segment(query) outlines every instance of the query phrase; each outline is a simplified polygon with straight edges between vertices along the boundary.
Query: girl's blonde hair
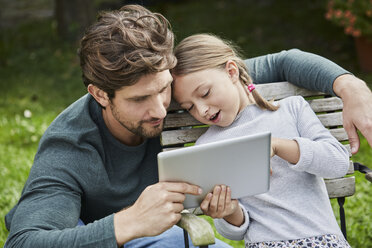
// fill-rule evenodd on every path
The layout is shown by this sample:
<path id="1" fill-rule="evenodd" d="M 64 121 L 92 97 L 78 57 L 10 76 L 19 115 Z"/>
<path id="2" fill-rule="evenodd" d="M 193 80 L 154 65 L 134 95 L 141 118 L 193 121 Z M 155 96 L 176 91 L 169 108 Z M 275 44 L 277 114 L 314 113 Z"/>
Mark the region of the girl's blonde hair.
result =
<path id="1" fill-rule="evenodd" d="M 252 83 L 252 79 L 249 75 L 244 62 L 239 55 L 233 44 L 214 35 L 208 34 L 196 34 L 186 38 L 179 43 L 175 49 L 175 55 L 177 59 L 177 64 L 172 70 L 172 75 L 181 76 L 206 69 L 219 68 L 223 69 L 228 61 L 231 60 L 237 64 L 239 72 L 239 78 L 243 85 L 248 85 Z M 256 103 L 260 108 L 274 111 L 280 108 L 265 100 L 255 89 L 252 94 Z"/>

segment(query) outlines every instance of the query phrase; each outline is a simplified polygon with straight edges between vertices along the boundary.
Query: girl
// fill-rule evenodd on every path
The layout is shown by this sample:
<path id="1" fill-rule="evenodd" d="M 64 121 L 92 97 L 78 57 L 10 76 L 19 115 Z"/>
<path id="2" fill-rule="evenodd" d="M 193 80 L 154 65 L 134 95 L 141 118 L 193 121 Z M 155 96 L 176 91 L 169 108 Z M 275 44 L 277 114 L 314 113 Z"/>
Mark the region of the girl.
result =
<path id="1" fill-rule="evenodd" d="M 323 178 L 341 177 L 346 174 L 349 164 L 348 151 L 323 126 L 303 97 L 290 97 L 275 103 L 268 102 L 260 96 L 254 86 L 243 61 L 229 43 L 211 35 L 201 34 L 186 38 L 176 47 L 175 52 L 178 62 L 172 73 L 174 78 L 173 95 L 183 108 L 189 111 L 192 116 L 201 122 L 210 125 L 209 130 L 198 139 L 197 144 L 205 143 L 265 131 L 272 131 L 272 155 L 271 164 L 273 172 L 269 192 L 236 200 L 231 200 L 231 190 L 224 185 L 216 186 L 212 193 L 208 194 L 200 206 L 204 213 L 214 218 L 217 231 L 228 239 L 239 240 L 245 238 L 246 247 L 349 247 L 339 228 L 331 207 Z"/>

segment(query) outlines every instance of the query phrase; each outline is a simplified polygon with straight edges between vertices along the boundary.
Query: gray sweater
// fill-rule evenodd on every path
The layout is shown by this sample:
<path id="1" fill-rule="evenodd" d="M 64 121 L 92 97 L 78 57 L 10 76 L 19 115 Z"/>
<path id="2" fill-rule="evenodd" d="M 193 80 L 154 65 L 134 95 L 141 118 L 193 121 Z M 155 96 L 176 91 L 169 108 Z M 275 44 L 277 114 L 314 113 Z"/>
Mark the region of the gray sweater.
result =
<path id="1" fill-rule="evenodd" d="M 7 240 L 6 247 L 42 247 L 117 247 L 114 233 L 113 218 L 114 213 L 134 203 L 145 187 L 158 181 L 156 155 L 161 150 L 159 138 L 150 139 L 136 147 L 129 147 L 122 144 L 112 136 L 104 124 L 100 107 L 90 95 L 86 95 L 71 105 L 57 117 L 43 135 L 31 170 L 18 204 L 6 215 L 6 225 L 10 232 Z M 321 90 L 333 94 L 332 83 L 336 77 L 348 72 L 335 64 L 319 56 L 295 50 L 290 50 L 275 54 L 247 60 L 247 64 L 250 72 L 257 83 L 263 83 L 288 80 L 294 83 L 313 89 Z M 82 227 L 76 225 L 80 217 L 87 225 Z"/>
<path id="2" fill-rule="evenodd" d="M 306 101 L 301 96 L 285 98 L 279 102 L 280 108 L 276 111 L 269 111 L 261 109 L 255 105 L 249 105 L 241 112 L 230 126 L 223 128 L 216 126 L 212 126 L 198 139 L 197 144 L 206 143 L 224 139 L 267 131 L 271 132 L 273 137 L 292 139 L 296 140 L 300 149 L 300 159 L 297 164 L 291 164 L 277 156 L 271 158 L 272 173 L 269 192 L 262 194 L 238 199 L 245 215 L 245 222 L 238 228 L 221 219 L 215 219 L 216 230 L 228 239 L 239 240 L 244 238 L 246 242 L 253 242 L 291 240 L 327 234 L 334 234 L 342 236 L 331 207 L 323 178 L 343 177 L 349 168 L 349 157 L 346 148 L 335 139 L 321 123 Z"/>

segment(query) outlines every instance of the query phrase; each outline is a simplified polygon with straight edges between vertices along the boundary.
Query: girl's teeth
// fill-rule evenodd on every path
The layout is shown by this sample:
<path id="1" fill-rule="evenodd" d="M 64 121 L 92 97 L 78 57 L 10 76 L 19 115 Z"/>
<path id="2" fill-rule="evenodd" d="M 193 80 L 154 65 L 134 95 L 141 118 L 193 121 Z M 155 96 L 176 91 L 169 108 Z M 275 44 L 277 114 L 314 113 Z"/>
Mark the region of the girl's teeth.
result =
<path id="1" fill-rule="evenodd" d="M 217 118 L 218 113 L 215 114 L 209 119 L 212 120 L 212 121 Z"/>

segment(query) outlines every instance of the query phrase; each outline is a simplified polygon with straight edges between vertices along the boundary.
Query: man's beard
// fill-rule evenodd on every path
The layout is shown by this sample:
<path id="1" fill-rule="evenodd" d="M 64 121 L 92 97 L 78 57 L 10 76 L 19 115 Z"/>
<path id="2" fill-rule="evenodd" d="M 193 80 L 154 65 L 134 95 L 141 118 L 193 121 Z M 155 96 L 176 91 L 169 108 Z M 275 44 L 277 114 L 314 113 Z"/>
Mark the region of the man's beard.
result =
<path id="1" fill-rule="evenodd" d="M 125 128 L 134 134 L 146 138 L 153 138 L 159 136 L 162 130 L 163 130 L 163 126 L 164 122 L 156 126 L 150 127 L 146 129 L 143 125 L 148 122 L 151 122 L 159 120 L 154 118 L 150 120 L 142 120 L 136 123 L 127 121 L 124 121 L 120 119 L 120 114 L 112 104 L 110 104 L 110 108 L 114 118 Z"/>

